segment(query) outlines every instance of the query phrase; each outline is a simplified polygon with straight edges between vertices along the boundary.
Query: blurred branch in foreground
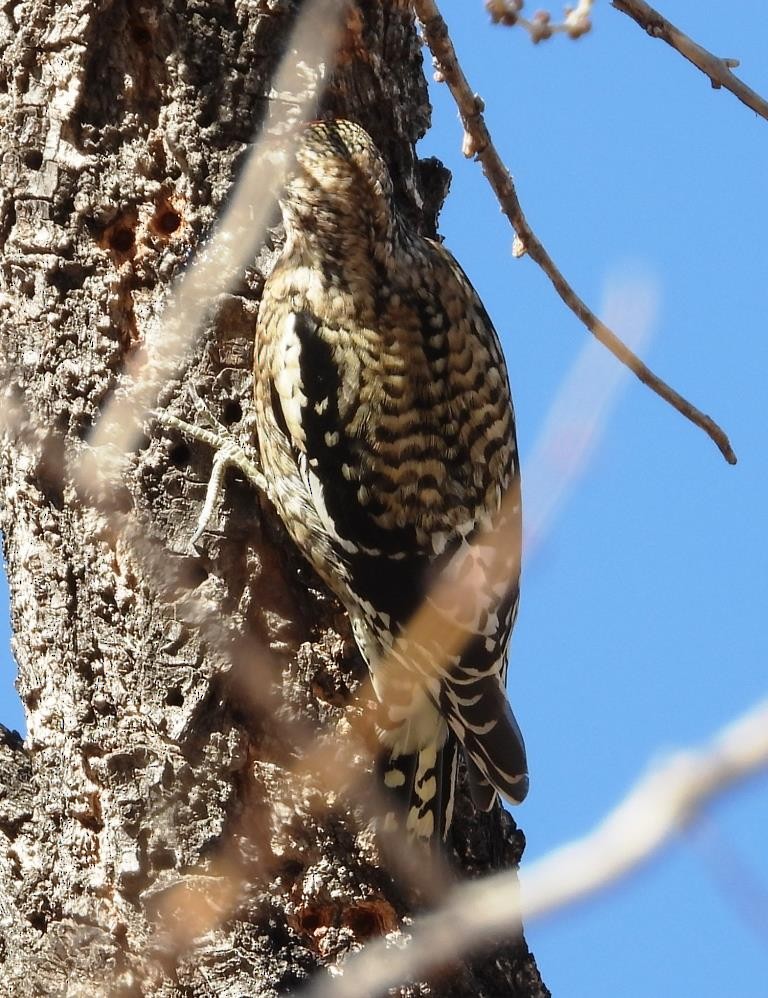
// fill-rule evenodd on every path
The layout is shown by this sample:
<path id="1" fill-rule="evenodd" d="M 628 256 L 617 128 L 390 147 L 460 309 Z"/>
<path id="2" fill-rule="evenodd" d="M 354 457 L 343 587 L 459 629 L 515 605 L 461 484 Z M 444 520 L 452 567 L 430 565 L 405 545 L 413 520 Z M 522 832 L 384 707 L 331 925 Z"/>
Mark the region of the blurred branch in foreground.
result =
<path id="1" fill-rule="evenodd" d="M 713 798 L 768 766 L 768 700 L 762 701 L 726 727 L 705 748 L 681 751 L 643 776 L 622 802 L 589 835 L 557 849 L 521 874 L 519 890 L 516 875 L 503 873 L 456 888 L 443 908 L 413 922 L 410 941 L 405 945 L 388 945 L 386 938 L 371 945 L 345 963 L 343 977 L 319 982 L 305 993 L 305 998 L 358 998 L 362 995 L 376 995 L 437 965 L 457 959 L 471 950 L 487 947 L 518 931 L 522 920 L 548 914 L 590 896 L 637 869 L 670 841 L 673 835 L 690 824 Z"/>
<path id="2" fill-rule="evenodd" d="M 552 522 L 579 478 L 583 477 L 604 430 L 608 414 L 626 380 L 626 368 L 616 365 L 594 340 L 588 340 L 553 399 L 542 428 L 530 454 L 523 464 L 527 515 L 523 526 L 526 558 L 550 532 Z M 639 350 L 647 344 L 654 331 L 659 293 L 657 286 L 651 279 L 611 280 L 607 287 L 602 310 L 614 327 L 620 329 L 633 349 Z"/>
<path id="3" fill-rule="evenodd" d="M 648 368 L 605 323 L 601 321 L 571 287 L 531 228 L 524 214 L 511 176 L 495 148 L 483 116 L 483 101 L 473 93 L 460 65 L 445 22 L 433 0 L 414 0 L 414 8 L 423 28 L 426 41 L 433 55 L 439 79 L 445 80 L 456 102 L 465 132 L 463 144 L 464 156 L 478 158 L 503 211 L 516 232 L 515 255 L 527 253 L 547 275 L 561 299 L 595 337 L 645 384 L 695 425 L 699 426 L 715 443 L 729 464 L 735 464 L 737 459 L 726 434 L 721 427 Z"/>
<path id="4" fill-rule="evenodd" d="M 694 41 L 643 0 L 612 0 L 612 6 L 632 19 L 652 37 L 661 39 L 677 51 L 709 78 L 713 89 L 726 88 L 744 104 L 768 121 L 768 102 L 738 78 L 731 70 L 740 66 L 737 59 L 717 57 Z"/>

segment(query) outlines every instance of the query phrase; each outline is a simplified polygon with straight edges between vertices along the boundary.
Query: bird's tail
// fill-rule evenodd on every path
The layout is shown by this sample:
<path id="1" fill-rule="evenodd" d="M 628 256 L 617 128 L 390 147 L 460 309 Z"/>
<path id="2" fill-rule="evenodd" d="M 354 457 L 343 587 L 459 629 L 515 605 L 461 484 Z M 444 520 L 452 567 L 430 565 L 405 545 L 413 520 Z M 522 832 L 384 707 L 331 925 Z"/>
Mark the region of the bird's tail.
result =
<path id="1" fill-rule="evenodd" d="M 458 760 L 459 742 L 450 729 L 441 744 L 435 741 L 413 753 L 395 756 L 384 756 L 381 760 L 382 780 L 387 796 L 386 814 L 383 824 L 385 830 L 403 829 L 408 836 L 426 842 L 446 840 L 452 822 Z"/>
<path id="2" fill-rule="evenodd" d="M 477 710 L 471 700 L 463 702 L 460 715 L 456 707 L 456 697 L 452 698 L 448 714 L 448 723 L 463 745 L 467 762 L 470 788 L 475 805 L 485 811 L 490 810 L 498 792 L 511 803 L 521 803 L 527 795 L 529 784 L 525 746 L 519 726 L 499 682 L 492 679 L 485 681 L 482 700 Z"/>

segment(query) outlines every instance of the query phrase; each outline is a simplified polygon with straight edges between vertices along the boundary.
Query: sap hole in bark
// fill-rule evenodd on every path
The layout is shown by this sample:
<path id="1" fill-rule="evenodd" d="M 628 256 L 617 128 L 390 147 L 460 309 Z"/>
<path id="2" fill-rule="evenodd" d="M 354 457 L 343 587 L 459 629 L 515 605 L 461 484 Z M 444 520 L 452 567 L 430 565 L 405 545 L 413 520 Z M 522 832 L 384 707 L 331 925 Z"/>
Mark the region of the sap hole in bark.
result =
<path id="1" fill-rule="evenodd" d="M 124 514 L 131 512 L 134 508 L 134 502 L 130 490 L 123 486 L 114 490 L 113 497 L 114 507 L 117 512 Z"/>
<path id="2" fill-rule="evenodd" d="M 166 760 L 163 770 L 160 783 L 163 789 L 167 791 L 171 790 L 175 784 L 176 776 L 173 766 Z"/>
<path id="3" fill-rule="evenodd" d="M 383 899 L 379 901 L 363 902 L 347 909 L 342 914 L 342 924 L 350 929 L 358 940 L 364 940 L 373 936 L 384 935 L 395 930 L 398 925 L 396 913 L 390 904 Z"/>
<path id="4" fill-rule="evenodd" d="M 157 220 L 157 225 L 161 232 L 166 234 L 170 234 L 178 229 L 181 223 L 181 218 L 177 212 L 171 210 L 163 213 Z"/>
<path id="5" fill-rule="evenodd" d="M 183 468 L 189 463 L 191 455 L 189 448 L 185 442 L 179 442 L 174 444 L 169 453 L 169 458 L 172 464 L 178 468 Z"/>
<path id="6" fill-rule="evenodd" d="M 182 215 L 169 198 L 163 198 L 156 203 L 155 212 L 150 223 L 151 228 L 156 235 L 162 238 L 166 239 L 179 229 L 182 223 Z"/>
<path id="7" fill-rule="evenodd" d="M 357 910 L 353 909 L 346 913 L 345 921 L 348 926 L 353 932 L 357 938 L 367 938 L 375 934 L 379 926 L 379 922 L 373 912 L 363 909 Z"/>
<path id="8" fill-rule="evenodd" d="M 120 253 L 126 253 L 131 249 L 134 244 L 135 239 L 134 234 L 129 228 L 116 228 L 110 236 L 109 243 L 112 249 Z"/>
<path id="9" fill-rule="evenodd" d="M 184 697 L 181 691 L 178 687 L 172 687 L 166 692 L 165 703 L 170 706 L 175 706 L 179 707 L 183 705 L 184 701 Z"/>
<path id="10" fill-rule="evenodd" d="M 51 206 L 51 216 L 53 221 L 62 226 L 67 226 L 76 210 L 73 196 L 68 196 L 64 195 L 53 204 Z"/>
<path id="11" fill-rule="evenodd" d="M 225 425 L 230 426 L 241 421 L 243 413 L 241 405 L 237 400 L 231 399 L 227 399 L 222 406 L 222 420 Z"/>
<path id="12" fill-rule="evenodd" d="M 123 212 L 110 224 L 104 229 L 99 240 L 100 244 L 120 257 L 131 255 L 135 249 L 135 228 L 137 224 L 137 212 L 132 209 L 128 209 Z"/>
<path id="13" fill-rule="evenodd" d="M 43 156 L 41 151 L 37 149 L 29 149 L 24 152 L 23 159 L 24 163 L 30 170 L 39 170 L 43 162 Z"/>
<path id="14" fill-rule="evenodd" d="M 319 929 L 327 926 L 331 924 L 331 919 L 330 914 L 327 908 L 319 906 L 315 907 L 311 906 L 297 912 L 297 923 L 299 930 L 308 935 L 311 935 Z"/>

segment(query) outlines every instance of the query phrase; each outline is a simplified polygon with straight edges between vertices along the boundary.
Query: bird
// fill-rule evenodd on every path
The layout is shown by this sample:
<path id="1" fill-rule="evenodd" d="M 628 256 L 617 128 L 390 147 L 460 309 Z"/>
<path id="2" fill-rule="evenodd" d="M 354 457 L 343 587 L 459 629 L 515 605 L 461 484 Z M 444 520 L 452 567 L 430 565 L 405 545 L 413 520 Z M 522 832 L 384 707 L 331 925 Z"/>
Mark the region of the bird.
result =
<path id="1" fill-rule="evenodd" d="M 522 802 L 529 788 L 524 740 L 506 695 L 508 648 L 519 599 L 521 500 L 515 419 L 503 351 L 490 317 L 460 265 L 442 243 L 419 234 L 398 206 L 388 165 L 366 129 L 351 120 L 336 119 L 304 125 L 279 198 L 285 233 L 284 247 L 264 285 L 257 319 L 254 357 L 255 425 L 262 466 L 272 501 L 292 540 L 347 610 L 356 643 L 368 667 L 377 702 L 376 729 L 381 746 L 380 780 L 393 805 L 382 822 L 419 841 L 446 841 L 451 826 L 459 751 L 464 752 L 474 804 L 489 811 L 499 794 L 512 803 Z M 411 623 L 426 606 L 433 626 L 416 633 Z"/>

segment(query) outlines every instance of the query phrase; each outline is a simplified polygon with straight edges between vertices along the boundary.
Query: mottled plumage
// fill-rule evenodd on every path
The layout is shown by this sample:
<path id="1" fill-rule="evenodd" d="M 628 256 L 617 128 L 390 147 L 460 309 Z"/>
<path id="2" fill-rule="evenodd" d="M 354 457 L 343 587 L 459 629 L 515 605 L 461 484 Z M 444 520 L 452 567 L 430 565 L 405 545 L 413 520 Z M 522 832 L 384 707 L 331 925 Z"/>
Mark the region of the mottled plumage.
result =
<path id="1" fill-rule="evenodd" d="M 379 735 L 392 754 L 382 778 L 389 788 L 405 797 L 408 830 L 421 838 L 446 833 L 451 819 L 458 740 L 466 749 L 475 802 L 487 810 L 498 792 L 520 801 L 528 790 L 523 740 L 504 693 L 507 647 L 518 601 L 520 501 L 514 420 L 505 365 L 494 327 L 463 271 L 445 247 L 410 230 L 395 206 L 388 169 L 367 133 L 354 123 L 338 121 L 307 126 L 280 202 L 286 229 L 286 246 L 265 286 L 259 314 L 255 368 L 257 428 L 264 471 L 274 503 L 292 538 L 346 607 L 380 702 Z M 418 642 L 396 640 L 429 592 L 439 627 Z M 502 496 L 512 489 L 513 500 L 503 506 L 511 527 L 502 550 L 481 532 L 499 518 Z M 442 628 L 463 634 L 463 650 L 446 663 L 440 649 Z M 456 577 L 456 586 L 431 588 L 445 567 Z"/>

